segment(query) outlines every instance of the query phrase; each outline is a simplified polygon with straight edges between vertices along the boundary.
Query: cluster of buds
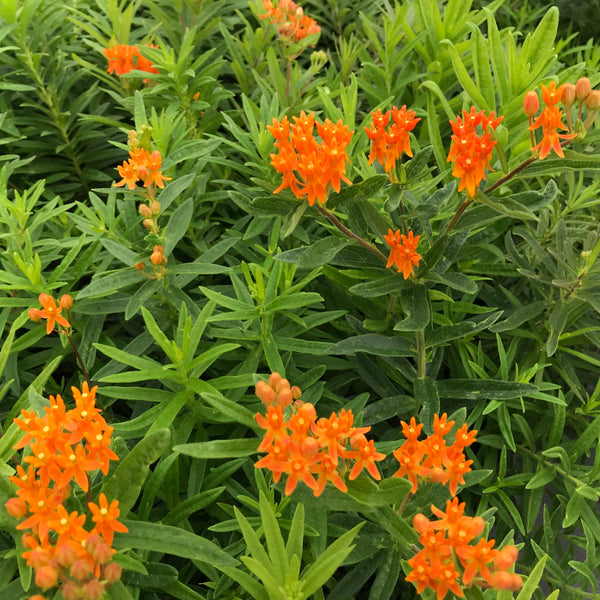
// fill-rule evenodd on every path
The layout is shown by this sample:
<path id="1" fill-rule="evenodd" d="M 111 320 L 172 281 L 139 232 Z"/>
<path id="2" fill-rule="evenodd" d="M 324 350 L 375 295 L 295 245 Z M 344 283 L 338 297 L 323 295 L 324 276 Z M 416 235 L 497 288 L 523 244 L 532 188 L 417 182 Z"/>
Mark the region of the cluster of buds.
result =
<path id="1" fill-rule="evenodd" d="M 266 13 L 258 16 L 262 19 L 268 19 L 276 28 L 281 39 L 286 42 L 291 43 L 300 41 L 313 34 L 320 33 L 321 30 L 316 21 L 304 14 L 304 10 L 291 0 L 275 0 L 275 4 L 270 0 L 263 0 L 263 7 Z"/>
<path id="2" fill-rule="evenodd" d="M 144 203 L 140 204 L 138 211 L 143 218 L 142 225 L 152 233 L 158 235 L 159 231 L 158 224 L 158 216 L 160 216 L 161 210 L 160 202 L 154 200 L 148 206 Z"/>
<path id="3" fill-rule="evenodd" d="M 114 73 L 118 76 L 129 73 L 133 70 L 144 71 L 153 74 L 158 74 L 159 72 L 151 61 L 147 59 L 141 54 L 138 46 L 134 45 L 132 46 L 124 44 L 121 45 L 117 44 L 102 50 L 103 53 L 109 61 L 107 72 L 110 74 Z M 158 48 L 159 47 L 148 43 L 148 47 Z M 145 84 L 149 79 L 144 79 Z"/>
<path id="4" fill-rule="evenodd" d="M 307 116 L 303 110 L 300 117 L 293 117 L 294 125 L 290 124 L 286 115 L 280 122 L 273 118 L 273 124 L 267 128 L 276 140 L 275 145 L 278 149 L 278 154 L 271 154 L 271 165 L 283 176 L 282 184 L 272 193 L 277 193 L 289 187 L 298 198 L 307 197 L 310 207 L 317 200 L 324 205 L 331 188 L 339 193 L 341 180 L 351 183 L 346 176 L 347 147 L 353 134 L 341 120 L 335 125 L 327 118 L 323 124 L 316 123 L 317 131 L 321 139 L 320 143 L 314 136 L 314 112 Z"/>
<path id="5" fill-rule="evenodd" d="M 412 569 L 405 580 L 416 583 L 418 594 L 429 587 L 436 592 L 438 600 L 442 600 L 450 590 L 457 597 L 465 597 L 461 585 L 516 591 L 520 589 L 523 579 L 512 571 L 519 550 L 513 545 L 507 545 L 500 549 L 493 548 L 495 541 L 480 537 L 485 527 L 485 521 L 480 517 L 471 517 L 464 515 L 465 503 L 459 503 L 458 497 L 446 502 L 446 513 L 432 505 L 431 510 L 438 519 L 430 521 L 426 516 L 420 513 L 414 516 L 413 525 L 420 537 L 420 542 L 423 547 L 408 563 Z"/>
<path id="6" fill-rule="evenodd" d="M 476 430 L 469 431 L 466 424 L 456 431 L 454 444 L 447 445 L 446 437 L 456 422 L 447 420 L 447 414 L 443 413 L 441 417 L 434 415 L 433 433 L 423 440 L 419 440 L 423 424 L 416 424 L 415 418 L 411 418 L 410 423 L 401 422 L 402 430 L 406 440 L 393 454 L 400 464 L 400 469 L 392 476 L 401 477 L 407 477 L 412 484 L 412 494 L 417 490 L 419 481 L 425 480 L 444 484 L 449 483 L 450 493 L 455 496 L 458 484 L 464 484 L 464 474 L 471 471 L 470 467 L 473 461 L 467 460 L 463 450 L 475 441 Z"/>
<path id="7" fill-rule="evenodd" d="M 496 117 L 493 110 L 488 117 L 483 110 L 477 113 L 474 106 L 469 112 L 462 110 L 463 117 L 457 116 L 455 121 L 449 121 L 453 131 L 451 147 L 446 162 L 454 162 L 452 175 L 459 178 L 459 192 L 466 188 L 469 198 L 475 198 L 478 192 L 481 181 L 486 179 L 486 168 L 490 168 L 490 162 L 493 149 L 497 142 L 492 138 L 492 134 L 504 117 Z M 477 131 L 477 126 L 481 126 L 481 134 Z"/>
<path id="8" fill-rule="evenodd" d="M 31 308 L 28 313 L 30 319 L 37 322 L 43 319 L 47 319 L 46 330 L 48 335 L 53 331 L 55 326 L 59 327 L 59 331 L 66 332 L 70 329 L 70 322 L 61 314 L 64 309 L 70 319 L 69 311 L 73 304 L 73 299 L 70 295 L 66 294 L 62 296 L 57 304 L 53 298 L 47 294 L 41 293 L 38 299 L 43 309 Z"/>
<path id="9" fill-rule="evenodd" d="M 139 262 L 134 265 L 134 268 L 140 271 L 150 279 L 161 279 L 166 273 L 166 269 L 165 267 L 168 259 L 164 254 L 164 246 L 159 244 L 153 246 L 153 251 L 150 257 L 150 262 L 152 266 L 154 274 L 152 277 L 144 273 L 145 266 L 146 266 L 144 262 Z"/>
<path id="10" fill-rule="evenodd" d="M 399 230 L 393 231 L 389 228 L 388 234 L 383 236 L 385 240 L 390 247 L 390 253 L 386 268 L 392 265 L 397 266 L 399 274 L 402 271 L 404 279 L 408 279 L 418 265 L 422 257 L 416 250 L 421 235 L 414 237 L 413 231 L 409 231 L 408 236 L 401 234 Z"/>
<path id="11" fill-rule="evenodd" d="M 289 382 L 274 372 L 267 383 L 259 382 L 256 387 L 256 394 L 267 407 L 266 415 L 257 413 L 255 417 L 259 426 L 267 431 L 258 448 L 261 452 L 267 451 L 267 455 L 255 463 L 255 467 L 272 470 L 274 482 L 278 482 L 283 474 L 287 475 L 285 495 L 291 494 L 300 479 L 312 490 L 315 496 L 320 496 L 329 480 L 342 492 L 348 491 L 343 476 L 349 471 L 349 480 L 356 479 L 364 467 L 376 480 L 382 478 L 374 462 L 382 460 L 386 455 L 377 452 L 372 441 L 364 437 L 371 427 L 353 427 L 353 411 L 342 409 L 339 414 L 331 413 L 330 417 L 318 419 L 313 404 L 300 402 L 301 390 L 296 386 L 290 387 Z"/>
<path id="12" fill-rule="evenodd" d="M 22 542 L 25 549 L 23 557 L 34 570 L 36 585 L 44 591 L 59 587 L 65 600 L 101 600 L 105 589 L 121 577 L 121 567 L 111 561 L 115 551 L 111 548 L 114 532 L 127 532 L 127 528 L 117 520 L 119 516 L 118 501 L 114 500 L 109 504 L 105 494 L 100 494 L 98 503 L 87 502 L 94 528 L 88 531 L 85 526 L 87 515 L 67 510 L 68 499 L 72 496 L 74 483 L 89 495 L 89 473 L 99 470 L 106 476 L 110 460 L 118 460 L 118 456 L 110 449 L 112 427 L 108 426 L 95 404 L 96 387 L 90 388 L 85 382 L 80 389 L 71 387 L 76 406 L 68 411 L 60 395 L 49 397 L 49 406 L 44 408 L 44 416 L 39 416 L 33 411 L 22 410 L 15 422 L 26 435 L 13 447 L 17 450 L 28 447 L 30 452 L 23 460 L 27 467 L 17 466 L 16 475 L 9 478 L 16 487 L 16 496 L 7 501 L 6 510 L 12 517 L 25 520 L 18 524 L 16 529 L 25 531 Z M 38 594 L 32 598 L 36 600 L 46 599 Z"/>
<path id="13" fill-rule="evenodd" d="M 373 121 L 370 128 L 364 128 L 367 135 L 371 141 L 371 149 L 369 157 L 369 165 L 376 160 L 382 165 L 388 174 L 395 169 L 397 160 L 405 153 L 412 158 L 412 152 L 410 146 L 410 133 L 421 118 L 415 118 L 415 111 L 407 110 L 405 104 L 400 110 L 395 106 L 383 115 L 380 109 L 371 113 Z M 390 115 L 392 119 L 392 125 L 387 129 L 390 119 Z"/>

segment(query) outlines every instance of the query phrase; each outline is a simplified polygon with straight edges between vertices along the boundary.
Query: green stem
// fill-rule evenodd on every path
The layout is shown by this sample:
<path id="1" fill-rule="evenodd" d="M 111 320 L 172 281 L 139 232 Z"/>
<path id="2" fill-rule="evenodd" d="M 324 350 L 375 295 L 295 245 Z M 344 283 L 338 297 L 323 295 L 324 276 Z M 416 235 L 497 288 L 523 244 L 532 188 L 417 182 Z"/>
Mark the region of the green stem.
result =
<path id="1" fill-rule="evenodd" d="M 416 338 L 417 361 L 418 377 L 420 379 L 424 379 L 426 376 L 426 363 L 425 340 L 425 329 L 420 329 L 415 332 Z"/>
<path id="2" fill-rule="evenodd" d="M 386 263 L 388 260 L 386 256 L 372 244 L 371 244 L 353 232 L 340 222 L 338 218 L 332 213 L 323 207 L 317 204 L 316 207 L 322 215 L 326 217 L 336 228 L 349 238 L 354 240 L 362 246 L 374 254 L 379 258 Z"/>
<path id="3" fill-rule="evenodd" d="M 77 361 L 81 369 L 88 384 L 88 386 L 91 385 L 91 380 L 90 375 L 84 363 L 70 334 L 66 329 L 63 332 L 67 338 L 76 356 Z"/>

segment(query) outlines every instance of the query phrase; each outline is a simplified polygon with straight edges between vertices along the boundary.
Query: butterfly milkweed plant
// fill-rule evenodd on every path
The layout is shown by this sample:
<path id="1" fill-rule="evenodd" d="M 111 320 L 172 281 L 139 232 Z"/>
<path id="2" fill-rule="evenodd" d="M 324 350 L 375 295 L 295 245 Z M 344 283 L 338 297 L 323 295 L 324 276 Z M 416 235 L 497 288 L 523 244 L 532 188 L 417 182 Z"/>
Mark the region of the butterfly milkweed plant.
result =
<path id="1" fill-rule="evenodd" d="M 600 128 L 600 51 L 594 2 L 564 3 L 461 0 L 235 0 L 0 0 L 0 474 L 0 600 L 592 600 L 600 598 Z"/>

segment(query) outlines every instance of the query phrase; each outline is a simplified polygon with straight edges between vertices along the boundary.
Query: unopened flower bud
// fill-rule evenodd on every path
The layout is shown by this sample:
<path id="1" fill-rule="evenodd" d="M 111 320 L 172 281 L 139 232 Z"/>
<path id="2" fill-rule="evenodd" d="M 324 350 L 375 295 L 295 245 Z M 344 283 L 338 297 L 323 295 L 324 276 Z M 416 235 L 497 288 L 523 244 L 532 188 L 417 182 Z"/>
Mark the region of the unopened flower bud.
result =
<path id="1" fill-rule="evenodd" d="M 64 294 L 60 299 L 59 303 L 62 308 L 67 310 L 71 308 L 73 305 L 73 298 L 68 294 Z"/>
<path id="2" fill-rule="evenodd" d="M 576 88 L 574 84 L 570 83 L 563 84 L 563 90 L 561 100 L 564 106 L 568 107 L 572 106 L 576 99 Z"/>
<path id="3" fill-rule="evenodd" d="M 273 372 L 269 377 L 268 382 L 269 386 L 270 386 L 274 389 L 276 388 L 277 384 L 281 381 L 282 377 L 278 372 Z"/>
<path id="4" fill-rule="evenodd" d="M 120 579 L 122 574 L 122 567 L 116 563 L 112 562 L 104 567 L 103 575 L 105 580 L 110 584 L 114 583 Z"/>
<path id="5" fill-rule="evenodd" d="M 104 585 L 96 579 L 92 579 L 83 586 L 84 598 L 87 600 L 101 600 L 104 593 Z"/>
<path id="6" fill-rule="evenodd" d="M 90 575 L 91 571 L 91 567 L 88 561 L 82 558 L 77 560 L 71 565 L 70 569 L 70 573 L 71 577 L 79 581 L 83 581 Z M 86 548 L 87 550 L 87 543 Z"/>
<path id="7" fill-rule="evenodd" d="M 524 112 L 527 116 L 531 117 L 535 115 L 539 109 L 540 103 L 538 94 L 534 91 L 528 91 L 525 95 L 523 104 L 523 108 Z"/>
<path id="8" fill-rule="evenodd" d="M 298 409 L 298 414 L 305 419 L 310 422 L 315 421 L 316 417 L 316 409 L 312 403 L 306 402 L 301 405 Z"/>
<path id="9" fill-rule="evenodd" d="M 161 254 L 164 253 L 164 246 L 159 244 L 153 246 L 154 253 L 155 252 L 160 252 Z"/>
<path id="10" fill-rule="evenodd" d="M 265 382 L 261 380 L 256 384 L 255 391 L 256 396 L 267 406 L 272 404 L 275 400 L 276 395 L 274 390 Z"/>
<path id="11" fill-rule="evenodd" d="M 134 265 L 134 267 L 135 269 L 141 271 L 145 268 L 145 263 L 143 262 L 139 262 Z"/>
<path id="12" fill-rule="evenodd" d="M 512 588 L 513 582 L 512 574 L 506 571 L 496 571 L 492 576 L 492 588 L 499 590 L 509 590 Z"/>
<path id="13" fill-rule="evenodd" d="M 155 200 L 150 206 L 150 209 L 153 216 L 159 216 L 161 211 L 161 206 L 159 201 Z"/>
<path id="14" fill-rule="evenodd" d="M 511 573 L 512 581 L 512 587 L 511 585 L 510 591 L 519 591 L 522 586 L 522 578 L 519 574 L 513 573 Z"/>
<path id="15" fill-rule="evenodd" d="M 291 391 L 289 388 L 285 388 L 277 393 L 277 401 L 276 399 L 277 404 L 284 408 L 290 405 L 293 399 Z"/>
<path id="16" fill-rule="evenodd" d="M 321 50 L 317 51 L 312 51 L 310 58 L 311 65 L 310 70 L 314 73 L 318 73 L 326 64 L 328 59 L 327 55 L 324 51 Z"/>
<path id="17" fill-rule="evenodd" d="M 18 497 L 14 497 L 9 499 L 5 504 L 6 509 L 9 515 L 13 517 L 18 519 L 24 517 L 28 513 L 28 509 L 27 504 L 23 499 Z"/>
<path id="18" fill-rule="evenodd" d="M 509 545 L 499 550 L 494 559 L 494 566 L 498 569 L 502 570 L 506 570 L 510 568 L 516 561 L 518 554 L 518 549 L 513 545 Z"/>
<path id="19" fill-rule="evenodd" d="M 58 574 L 56 569 L 51 566 L 47 565 L 38 569 L 35 575 L 35 581 L 38 586 L 44 590 L 54 587 L 58 581 Z"/>
<path id="20" fill-rule="evenodd" d="M 77 552 L 74 547 L 66 543 L 62 543 L 58 548 L 56 554 L 56 558 L 61 566 L 65 567 L 69 567 L 77 560 L 78 556 Z"/>
<path id="21" fill-rule="evenodd" d="M 296 400 L 300 398 L 302 394 L 302 393 L 299 387 L 297 386 L 292 386 L 290 392 L 291 390 L 292 397 Z"/>
<path id="22" fill-rule="evenodd" d="M 585 101 L 591 91 L 591 84 L 589 78 L 585 77 L 582 77 L 577 80 L 575 87 L 576 89 L 576 96 L 579 101 Z"/>
<path id="23" fill-rule="evenodd" d="M 68 581 L 62 586 L 61 590 L 64 600 L 81 600 L 83 591 L 80 585 L 72 581 Z"/>
<path id="24" fill-rule="evenodd" d="M 127 144 L 129 149 L 132 150 L 137 147 L 139 146 L 139 142 L 137 134 L 138 133 L 134 130 L 129 130 L 128 135 L 128 140 Z"/>
<path id="25" fill-rule="evenodd" d="M 141 216 L 142 216 L 146 219 L 150 219 L 153 215 L 151 210 L 146 204 L 142 203 L 140 205 L 138 210 Z"/>
<path id="26" fill-rule="evenodd" d="M 40 321 L 42 317 L 41 318 L 40 310 L 35 308 L 31 308 L 28 312 L 29 319 L 33 321 Z"/>
<path id="27" fill-rule="evenodd" d="M 303 455 L 307 457 L 312 457 L 317 453 L 319 449 L 319 445 L 315 438 L 311 437 L 307 437 L 302 440 L 301 446 L 301 450 Z"/>
<path id="28" fill-rule="evenodd" d="M 144 219 L 142 223 L 142 224 L 146 229 L 150 229 L 150 230 L 154 228 L 154 221 L 151 219 Z"/>
<path id="29" fill-rule="evenodd" d="M 114 552 L 108 544 L 102 540 L 97 545 L 93 545 L 92 549 L 90 549 L 89 545 L 90 544 L 86 545 L 86 549 L 95 562 L 101 565 L 107 564 L 112 558 Z"/>
<path id="30" fill-rule="evenodd" d="M 585 102 L 587 109 L 591 111 L 597 111 L 600 107 L 600 90 L 592 90 L 588 95 Z"/>
<path id="31" fill-rule="evenodd" d="M 45 597 L 39 594 L 37 594 L 35 595 L 30 597 L 28 600 L 47 600 Z"/>
<path id="32" fill-rule="evenodd" d="M 417 513 L 413 519 L 413 527 L 417 533 L 421 534 L 426 532 L 430 526 L 430 522 L 425 515 L 421 513 Z"/>
<path id="33" fill-rule="evenodd" d="M 150 261 L 154 266 L 159 266 L 162 262 L 163 256 L 162 252 L 156 251 L 151 254 Z"/>

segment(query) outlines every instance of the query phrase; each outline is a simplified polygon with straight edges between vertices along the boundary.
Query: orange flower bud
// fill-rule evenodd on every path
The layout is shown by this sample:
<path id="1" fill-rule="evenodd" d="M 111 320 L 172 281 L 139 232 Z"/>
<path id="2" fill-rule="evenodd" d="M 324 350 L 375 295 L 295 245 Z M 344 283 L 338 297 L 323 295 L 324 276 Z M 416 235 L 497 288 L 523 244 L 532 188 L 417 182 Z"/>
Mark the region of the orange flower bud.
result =
<path id="1" fill-rule="evenodd" d="M 161 211 L 161 206 L 159 201 L 155 200 L 150 206 L 150 209 L 153 216 L 159 216 Z"/>
<path id="2" fill-rule="evenodd" d="M 9 515 L 15 518 L 19 519 L 23 517 L 28 513 L 28 509 L 27 504 L 22 498 L 15 497 L 9 499 L 5 504 L 6 509 Z"/>
<path id="3" fill-rule="evenodd" d="M 91 573 L 91 568 L 89 562 L 82 558 L 77 560 L 71 565 L 70 569 L 70 573 L 71 577 L 79 581 L 83 581 L 88 578 Z M 87 543 L 86 548 L 87 550 Z"/>
<path id="4" fill-rule="evenodd" d="M 37 594 L 35 595 L 30 597 L 28 600 L 47 600 L 45 597 L 39 594 Z"/>
<path id="5" fill-rule="evenodd" d="M 42 312 L 38 309 L 33 308 L 29 310 L 28 315 L 30 320 L 35 321 L 40 321 L 42 317 L 41 313 Z"/>
<path id="6" fill-rule="evenodd" d="M 66 543 L 59 545 L 57 550 L 56 557 L 60 565 L 64 567 L 69 567 L 77 560 L 78 556 L 77 552 L 74 547 Z"/>
<path id="7" fill-rule="evenodd" d="M 506 570 L 510 568 L 516 561 L 518 554 L 518 549 L 513 545 L 508 545 L 501 549 L 498 553 L 494 559 L 494 564 L 496 568 L 502 570 Z"/>
<path id="8" fill-rule="evenodd" d="M 512 589 L 513 581 L 512 574 L 506 571 L 496 571 L 492 576 L 492 587 L 498 590 L 508 590 Z"/>
<path id="9" fill-rule="evenodd" d="M 104 586 L 97 579 L 93 579 L 83 586 L 84 596 L 85 600 L 101 600 L 104 593 Z"/>
<path id="10" fill-rule="evenodd" d="M 417 513 L 413 519 L 413 527 L 417 533 L 421 534 L 426 532 L 430 526 L 430 522 L 425 515 L 421 513 Z"/>
<path id="11" fill-rule="evenodd" d="M 270 376 L 268 380 L 268 384 L 274 389 L 276 388 L 277 384 L 281 381 L 282 377 L 278 372 L 273 372 Z"/>
<path id="12" fill-rule="evenodd" d="M 513 573 L 511 573 L 512 581 L 513 579 L 512 586 L 509 591 L 518 591 L 522 586 L 522 578 L 519 574 Z"/>
<path id="13" fill-rule="evenodd" d="M 591 84 L 589 78 L 585 77 L 581 77 L 576 83 L 575 87 L 576 89 L 576 96 L 579 101 L 585 101 L 591 91 Z"/>
<path id="14" fill-rule="evenodd" d="M 302 441 L 301 446 L 302 454 L 305 456 L 310 457 L 314 456 L 319 450 L 319 444 L 313 437 L 307 437 Z"/>
<path id="15" fill-rule="evenodd" d="M 134 265 L 134 268 L 141 271 L 142 270 L 145 268 L 145 263 L 143 262 L 139 262 Z"/>
<path id="16" fill-rule="evenodd" d="M 67 309 L 67 310 L 71 308 L 73 305 L 73 298 L 68 294 L 64 294 L 60 299 L 59 303 L 61 308 Z"/>
<path id="17" fill-rule="evenodd" d="M 290 392 L 291 390 L 292 397 L 296 400 L 300 398 L 302 393 L 299 387 L 297 386 L 292 386 Z"/>
<path id="18" fill-rule="evenodd" d="M 255 389 L 255 393 L 258 398 L 267 406 L 273 403 L 275 400 L 276 395 L 274 390 L 264 381 L 259 381 L 256 385 Z"/>
<path id="19" fill-rule="evenodd" d="M 138 210 L 141 216 L 142 216 L 146 219 L 153 217 L 151 209 L 145 204 L 143 203 L 139 206 Z"/>
<path id="20" fill-rule="evenodd" d="M 58 574 L 56 569 L 52 566 L 46 565 L 37 570 L 35 577 L 35 581 L 38 586 L 44 590 L 54 587 L 58 581 Z"/>
<path id="21" fill-rule="evenodd" d="M 154 221 L 151 219 L 144 219 L 142 223 L 143 226 L 147 229 L 153 229 L 154 225 Z"/>
<path id="22" fill-rule="evenodd" d="M 288 406 L 292 403 L 292 399 L 293 399 L 291 390 L 288 387 L 278 392 L 277 397 L 277 404 L 284 408 Z"/>
<path id="23" fill-rule="evenodd" d="M 120 579 L 122 574 L 122 568 L 119 564 L 112 562 L 105 566 L 103 573 L 104 579 L 110 584 L 114 583 Z"/>
<path id="24" fill-rule="evenodd" d="M 150 258 L 151 263 L 155 266 L 157 266 L 161 264 L 162 263 L 163 255 L 161 252 L 157 251 L 153 252 Z"/>
<path id="25" fill-rule="evenodd" d="M 72 581 L 68 581 L 62 586 L 61 590 L 64 600 L 79 600 L 81 597 L 82 587 L 74 582 Z"/>
<path id="26" fill-rule="evenodd" d="M 574 84 L 570 83 L 567 83 L 562 86 L 563 90 L 561 100 L 565 107 L 571 107 L 575 101 L 576 97 L 576 88 Z"/>
<path id="27" fill-rule="evenodd" d="M 307 421 L 312 422 L 316 419 L 316 410 L 313 404 L 307 402 L 301 405 L 298 410 L 298 414 L 302 417 L 306 419 Z"/>
<path id="28" fill-rule="evenodd" d="M 585 103 L 588 110 L 593 111 L 597 111 L 600 107 L 600 90 L 592 90 L 588 95 Z"/>
<path id="29" fill-rule="evenodd" d="M 164 246 L 160 245 L 155 245 L 153 249 L 155 253 L 156 252 L 160 252 L 161 254 L 164 253 Z"/>
<path id="30" fill-rule="evenodd" d="M 532 117 L 536 114 L 539 109 L 540 105 L 539 97 L 536 91 L 528 91 L 525 95 L 523 103 L 523 108 L 524 112 L 527 116 Z"/>

